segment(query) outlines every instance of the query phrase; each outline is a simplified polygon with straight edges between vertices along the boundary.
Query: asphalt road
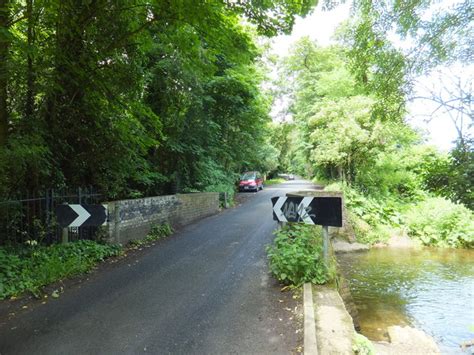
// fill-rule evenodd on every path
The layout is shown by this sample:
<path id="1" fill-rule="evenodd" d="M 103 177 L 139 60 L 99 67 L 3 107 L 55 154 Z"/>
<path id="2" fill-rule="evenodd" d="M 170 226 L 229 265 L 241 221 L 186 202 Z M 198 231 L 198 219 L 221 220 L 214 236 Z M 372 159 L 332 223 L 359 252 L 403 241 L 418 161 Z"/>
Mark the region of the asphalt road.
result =
<path id="1" fill-rule="evenodd" d="M 89 280 L 69 289 L 58 298 L 20 314 L 0 326 L 0 354 L 134 354 L 138 353 L 169 354 L 288 354 L 296 349 L 298 338 L 293 314 L 288 311 L 292 301 L 290 293 L 281 293 L 279 286 L 269 275 L 266 259 L 265 246 L 271 243 L 276 223 L 272 220 L 271 197 L 310 187 L 308 183 L 296 180 L 255 193 L 248 193 L 241 205 L 183 228 L 173 236 L 148 249 L 137 257 L 127 259 L 92 275 Z"/>

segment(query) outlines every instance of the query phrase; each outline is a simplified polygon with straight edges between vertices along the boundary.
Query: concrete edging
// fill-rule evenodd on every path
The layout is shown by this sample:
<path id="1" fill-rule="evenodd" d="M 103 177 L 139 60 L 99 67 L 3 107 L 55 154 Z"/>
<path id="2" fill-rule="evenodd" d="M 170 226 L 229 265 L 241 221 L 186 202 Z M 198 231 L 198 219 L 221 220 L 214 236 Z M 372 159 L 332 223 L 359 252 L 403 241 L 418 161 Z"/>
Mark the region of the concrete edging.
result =
<path id="1" fill-rule="evenodd" d="M 318 355 L 318 351 L 316 333 L 315 315 L 313 302 L 312 287 L 312 283 L 305 283 L 303 288 L 304 308 L 304 354 L 309 355 Z"/>

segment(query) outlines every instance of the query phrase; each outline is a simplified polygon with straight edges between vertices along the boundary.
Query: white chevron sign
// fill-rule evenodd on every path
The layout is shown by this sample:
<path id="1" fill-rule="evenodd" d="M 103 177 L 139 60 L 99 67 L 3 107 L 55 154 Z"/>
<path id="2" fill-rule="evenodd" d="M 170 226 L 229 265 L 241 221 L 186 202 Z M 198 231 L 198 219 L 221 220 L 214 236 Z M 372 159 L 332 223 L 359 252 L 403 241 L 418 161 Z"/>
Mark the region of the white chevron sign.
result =
<path id="1" fill-rule="evenodd" d="M 287 198 L 285 197 L 280 197 L 282 198 L 278 198 L 278 199 L 273 207 L 273 210 L 279 221 L 286 222 L 287 222 L 287 220 L 284 213 L 281 208 L 286 201 Z"/>
<path id="2" fill-rule="evenodd" d="M 94 227 L 104 225 L 107 220 L 107 205 L 71 204 L 56 205 L 56 214 L 58 223 L 61 227 L 66 228 Z"/>
<path id="3" fill-rule="evenodd" d="M 78 204 L 72 205 L 74 204 L 72 204 L 68 206 L 75 211 L 73 212 L 76 212 L 78 216 L 69 226 L 70 227 L 80 227 L 91 215 L 85 208 Z"/>

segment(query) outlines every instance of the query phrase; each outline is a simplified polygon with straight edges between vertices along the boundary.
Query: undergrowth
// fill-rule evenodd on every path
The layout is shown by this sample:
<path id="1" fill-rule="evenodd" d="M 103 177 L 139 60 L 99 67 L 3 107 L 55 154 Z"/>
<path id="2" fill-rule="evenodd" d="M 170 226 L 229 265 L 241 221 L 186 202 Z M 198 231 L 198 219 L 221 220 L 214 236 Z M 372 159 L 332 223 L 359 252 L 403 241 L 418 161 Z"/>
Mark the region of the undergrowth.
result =
<path id="1" fill-rule="evenodd" d="M 122 252 L 122 247 L 118 245 L 107 245 L 88 240 L 83 240 L 75 242 L 46 246 L 30 243 L 26 246 L 0 247 L 0 300 L 29 291 L 36 295 L 39 293 L 41 287 L 64 278 L 88 272 L 99 262 L 111 256 L 119 256 Z"/>
<path id="2" fill-rule="evenodd" d="M 281 229 L 275 232 L 276 236 L 273 245 L 267 248 L 271 272 L 282 284 L 298 286 L 306 282 L 311 282 L 317 284 L 323 284 L 333 279 L 335 274 L 335 269 L 331 260 L 330 265 L 326 265 L 323 256 L 322 233 L 320 227 L 300 224 L 288 224 Z"/>
<path id="3" fill-rule="evenodd" d="M 139 247 L 150 243 L 166 237 L 172 234 L 173 230 L 169 223 L 164 223 L 162 224 L 157 224 L 151 227 L 151 228 L 148 234 L 145 238 L 130 241 L 129 245 L 133 247 Z"/>
<path id="4" fill-rule="evenodd" d="M 88 240 L 82 240 L 65 244 L 56 244 L 49 246 L 43 246 L 34 241 L 29 241 L 23 245 L 0 247 L 0 299 L 4 299 L 24 293 L 30 292 L 37 296 L 41 293 L 42 287 L 65 278 L 86 273 L 98 263 L 109 257 L 122 255 L 125 249 L 120 245 L 110 245 Z M 130 248 L 136 248 L 168 236 L 173 233 L 172 227 L 167 223 L 154 225 L 144 239 L 130 242 Z"/>
<path id="5" fill-rule="evenodd" d="M 343 191 L 346 206 L 350 222 L 354 228 L 358 241 L 370 244 L 387 241 L 391 237 L 397 235 L 405 235 L 428 246 L 452 247 L 457 248 L 461 247 L 470 248 L 474 247 L 474 213 L 461 204 L 457 204 L 443 197 L 433 197 L 426 193 L 418 193 L 416 199 L 404 199 L 393 195 L 377 196 L 367 194 L 347 185 L 339 183 L 334 183 L 327 186 L 325 190 L 334 191 Z"/>

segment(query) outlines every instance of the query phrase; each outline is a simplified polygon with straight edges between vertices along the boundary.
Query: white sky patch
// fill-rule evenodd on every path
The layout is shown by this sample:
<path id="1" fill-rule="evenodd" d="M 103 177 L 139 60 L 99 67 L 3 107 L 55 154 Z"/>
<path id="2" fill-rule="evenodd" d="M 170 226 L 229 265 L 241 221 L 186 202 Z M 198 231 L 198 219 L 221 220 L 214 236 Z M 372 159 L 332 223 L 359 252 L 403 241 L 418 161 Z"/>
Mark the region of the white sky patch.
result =
<path id="1" fill-rule="evenodd" d="M 458 136 L 458 132 L 455 126 L 462 130 L 464 136 L 474 136 L 474 128 L 472 118 L 472 111 L 474 108 L 474 102 L 465 102 L 461 106 L 460 99 L 462 97 L 466 98 L 465 94 L 472 91 L 474 79 L 474 64 L 462 66 L 458 64 L 448 67 L 440 67 L 425 76 L 419 78 L 419 82 L 415 86 L 414 96 L 418 98 L 408 104 L 408 109 L 409 113 L 407 119 L 411 125 L 426 132 L 429 142 L 435 145 L 442 150 L 447 151 L 453 146 L 453 142 Z M 452 107 L 449 111 L 439 103 L 431 100 L 424 99 L 423 97 L 430 97 L 434 95 Z M 464 111 L 461 113 L 460 106 Z"/>
<path id="2" fill-rule="evenodd" d="M 313 13 L 304 18 L 298 17 L 297 18 L 291 35 L 284 35 L 276 37 L 273 41 L 273 53 L 282 56 L 288 55 L 290 47 L 301 38 L 307 36 L 316 41 L 321 46 L 326 46 L 337 43 L 331 39 L 336 29 L 341 23 L 343 21 L 349 17 L 350 11 L 350 1 L 345 4 L 341 5 L 330 11 L 322 12 L 320 4 Z"/>
<path id="3" fill-rule="evenodd" d="M 349 0 L 346 4 L 337 7 L 330 11 L 323 11 L 319 5 L 313 13 L 305 18 L 297 18 L 292 34 L 279 36 L 272 40 L 271 53 L 282 57 L 287 56 L 292 45 L 300 39 L 306 36 L 315 41 L 321 46 L 327 46 L 336 43 L 332 38 L 337 27 L 345 20 L 349 18 L 351 5 Z M 446 151 L 453 147 L 453 142 L 457 137 L 456 128 L 446 113 L 439 109 L 431 120 L 427 120 L 427 115 L 434 111 L 437 106 L 425 100 L 415 100 L 407 104 L 409 113 L 407 120 L 411 125 L 426 133 L 427 142 L 436 146 L 441 150 Z M 275 102 L 271 114 L 275 121 L 290 120 L 292 115 L 287 114 L 288 98 Z M 438 74 L 432 74 L 420 78 L 419 83 L 415 87 L 415 92 L 423 94 L 423 87 L 432 87 L 440 83 Z M 402 41 L 395 33 L 390 33 L 388 36 L 395 46 L 403 50 L 410 48 L 413 42 L 409 39 Z M 427 12 L 426 16 L 431 17 L 433 11 L 445 7 L 451 6 L 453 1 L 446 0 L 439 3 Z M 472 76 L 474 72 L 474 64 L 461 69 Z M 277 74 L 275 68 L 270 77 L 275 78 Z M 468 123 L 466 118 L 464 132 L 467 133 L 467 127 Z"/>

